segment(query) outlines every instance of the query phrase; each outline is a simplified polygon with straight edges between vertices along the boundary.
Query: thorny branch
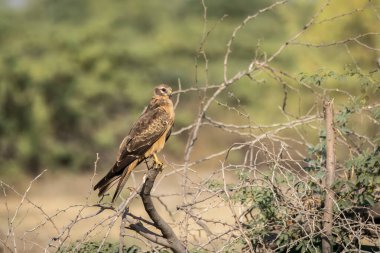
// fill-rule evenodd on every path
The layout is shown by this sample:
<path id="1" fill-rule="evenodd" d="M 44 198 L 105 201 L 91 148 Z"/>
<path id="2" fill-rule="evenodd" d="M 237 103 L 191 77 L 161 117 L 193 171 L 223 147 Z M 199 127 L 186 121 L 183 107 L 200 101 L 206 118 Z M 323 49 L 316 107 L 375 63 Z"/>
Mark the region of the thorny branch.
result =
<path id="1" fill-rule="evenodd" d="M 175 252 L 186 252 L 185 248 L 181 241 L 177 237 L 170 226 L 167 224 L 157 211 L 154 205 L 150 194 L 154 183 L 156 178 L 158 174 L 162 169 L 162 165 L 154 165 L 152 169 L 151 167 L 148 172 L 147 178 L 141 190 L 140 195 L 146 211 L 156 227 L 160 230 L 163 236 L 167 241 L 167 245 Z"/>
<path id="2" fill-rule="evenodd" d="M 221 64 L 223 73 L 218 84 L 210 78 L 209 69 L 211 63 L 205 46 L 211 36 L 228 18 L 224 16 L 209 29 L 207 1 L 201 1 L 204 11 L 202 37 L 197 53 L 197 64 L 204 60 L 204 81 L 197 76 L 194 85 L 182 84 L 179 78 L 176 105 L 176 115 L 188 110 L 188 105 L 181 103 L 187 100 L 197 101 L 199 109 L 192 121 L 172 132 L 177 143 L 187 138 L 183 147 L 183 159 L 165 162 L 166 168 L 161 176 L 156 179 L 160 168 L 150 168 L 146 174 L 116 207 L 103 203 L 95 203 L 91 185 L 97 169 L 98 155 L 95 164 L 94 173 L 91 177 L 88 194 L 81 203 L 69 205 L 54 211 L 48 210 L 29 197 L 30 193 L 39 176 L 33 180 L 24 193 L 20 193 L 7 183 L 0 181 L 2 197 L 1 205 L 7 213 L 6 230 L 0 227 L 0 251 L 20 252 L 27 249 L 39 252 L 78 251 L 92 242 L 98 242 L 96 250 L 100 253 L 107 243 L 118 238 L 120 251 L 129 246 L 127 238 L 135 239 L 146 249 L 157 252 L 163 247 L 171 249 L 175 252 L 195 251 L 218 252 L 278 252 L 301 248 L 310 252 L 319 250 L 321 246 L 319 239 L 327 235 L 341 251 L 354 252 L 361 249 L 363 241 L 373 246 L 380 247 L 379 207 L 379 189 L 374 181 L 368 186 L 348 191 L 349 185 L 355 185 L 359 172 L 367 167 L 348 166 L 347 161 L 361 156 L 368 152 L 379 155 L 379 142 L 374 133 L 379 125 L 378 113 L 379 105 L 377 93 L 365 102 L 363 97 L 358 98 L 349 90 L 338 86 L 321 84 L 328 76 L 297 76 L 302 70 L 296 72 L 280 68 L 275 62 L 291 48 L 320 50 L 326 48 L 337 48 L 343 45 L 357 72 L 348 74 L 357 78 L 354 82 L 366 81 L 364 89 L 375 86 L 378 80 L 361 69 L 350 50 L 351 44 L 358 44 L 360 49 L 375 53 L 380 49 L 369 42 L 380 34 L 376 31 L 365 31 L 328 42 L 308 42 L 306 34 L 317 26 L 326 24 L 333 25 L 339 20 L 371 11 L 380 19 L 376 6 L 371 3 L 329 16 L 324 15 L 330 8 L 332 1 L 325 1 L 300 28 L 261 59 L 247 59 L 247 65 L 232 73 L 230 66 L 234 47 L 238 37 L 244 33 L 248 26 L 269 13 L 274 13 L 292 1 L 278 1 L 246 17 L 231 32 Z M 335 179 L 345 183 L 341 193 L 337 191 L 330 206 L 326 202 L 332 194 L 330 181 L 327 185 L 323 183 L 325 169 L 329 167 L 324 151 L 325 140 L 323 118 L 323 101 L 327 96 L 336 98 L 335 118 L 336 142 Z M 246 107 L 234 89 L 244 87 L 244 92 L 255 93 L 257 87 L 263 85 L 284 95 L 282 101 L 257 110 Z M 18 228 L 30 210 L 37 210 L 41 220 L 21 233 Z M 271 119 L 271 123 L 262 123 L 259 118 L 260 112 L 277 113 Z M 20 201 L 14 208 L 9 204 L 10 193 Z M 363 207 L 354 196 L 363 196 L 364 201 L 374 203 Z M 45 230 L 49 230 L 50 237 L 42 240 L 37 237 Z M 328 224 L 333 224 L 334 230 L 324 227 L 328 213 Z M 272 94 L 257 97 L 259 101 L 267 100 Z M 135 200 L 141 197 L 144 207 L 139 207 Z M 341 204 L 348 200 L 352 201 L 348 207 Z M 210 140 L 217 143 L 216 148 L 209 145 Z M 141 217 L 145 209 L 149 218 Z M 216 110 L 223 111 L 223 117 L 217 114 Z M 165 185 L 170 185 L 170 192 L 165 189 Z M 368 198 L 365 192 L 374 192 Z M 152 197 L 158 200 L 154 206 Z M 369 129 L 360 129 L 363 124 Z M 62 222 L 64 216 L 68 222 Z"/>

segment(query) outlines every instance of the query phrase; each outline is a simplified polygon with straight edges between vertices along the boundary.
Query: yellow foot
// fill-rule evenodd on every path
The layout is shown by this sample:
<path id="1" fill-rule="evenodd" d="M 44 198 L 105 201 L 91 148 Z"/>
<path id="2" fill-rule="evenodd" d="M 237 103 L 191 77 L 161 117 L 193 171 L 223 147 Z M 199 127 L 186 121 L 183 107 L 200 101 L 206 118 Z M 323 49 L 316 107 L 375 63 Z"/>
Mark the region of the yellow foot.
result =
<path id="1" fill-rule="evenodd" d="M 155 164 L 154 167 L 160 171 L 158 172 L 162 172 L 164 168 L 164 164 L 162 163 L 158 164 Z"/>
<path id="2" fill-rule="evenodd" d="M 153 154 L 154 162 L 156 165 L 162 166 L 163 164 L 161 161 L 160 162 L 156 154 Z"/>
<path id="3" fill-rule="evenodd" d="M 154 162 L 154 168 L 161 170 L 159 171 L 162 172 L 164 165 L 161 161 L 160 162 L 156 154 L 153 154 Z"/>

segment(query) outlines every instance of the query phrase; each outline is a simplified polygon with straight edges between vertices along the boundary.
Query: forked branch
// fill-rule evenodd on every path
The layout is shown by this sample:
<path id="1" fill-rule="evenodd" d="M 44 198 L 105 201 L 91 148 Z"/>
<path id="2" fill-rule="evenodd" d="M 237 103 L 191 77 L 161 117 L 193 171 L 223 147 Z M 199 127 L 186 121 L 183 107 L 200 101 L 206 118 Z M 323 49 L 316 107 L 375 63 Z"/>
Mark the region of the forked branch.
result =
<path id="1" fill-rule="evenodd" d="M 176 235 L 172 229 L 167 223 L 159 214 L 156 209 L 154 205 L 150 194 L 156 178 L 158 174 L 162 169 L 162 165 L 155 164 L 149 168 L 147 177 L 140 192 L 140 196 L 141 196 L 144 207 L 150 218 L 153 222 L 153 225 L 161 231 L 162 237 L 156 235 L 150 234 L 151 237 L 152 235 L 155 239 L 159 238 L 159 240 L 152 240 L 152 241 L 167 247 L 171 248 L 175 253 L 179 253 L 186 252 L 186 249 L 182 242 L 178 239 Z M 134 231 L 138 227 L 133 226 L 129 227 Z"/>

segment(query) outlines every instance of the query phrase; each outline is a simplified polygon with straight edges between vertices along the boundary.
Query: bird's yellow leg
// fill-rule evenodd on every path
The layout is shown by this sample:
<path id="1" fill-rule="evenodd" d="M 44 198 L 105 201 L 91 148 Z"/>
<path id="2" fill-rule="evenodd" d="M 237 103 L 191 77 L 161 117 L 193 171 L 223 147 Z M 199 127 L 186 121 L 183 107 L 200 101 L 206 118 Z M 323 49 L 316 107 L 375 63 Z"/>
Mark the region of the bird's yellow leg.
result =
<path id="1" fill-rule="evenodd" d="M 155 152 L 153 155 L 154 160 L 157 165 L 161 165 L 164 164 L 160 161 L 159 160 Z"/>
<path id="2" fill-rule="evenodd" d="M 162 171 L 163 165 L 164 164 L 160 161 L 159 160 L 155 152 L 153 155 L 153 156 L 155 164 L 155 166 L 157 169 L 158 167 L 160 171 Z"/>

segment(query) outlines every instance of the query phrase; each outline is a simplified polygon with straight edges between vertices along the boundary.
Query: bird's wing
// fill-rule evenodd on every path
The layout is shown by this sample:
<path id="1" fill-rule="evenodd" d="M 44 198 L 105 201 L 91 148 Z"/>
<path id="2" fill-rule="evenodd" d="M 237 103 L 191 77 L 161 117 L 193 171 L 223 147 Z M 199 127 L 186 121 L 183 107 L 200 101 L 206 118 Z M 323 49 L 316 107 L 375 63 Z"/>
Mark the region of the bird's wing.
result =
<path id="1" fill-rule="evenodd" d="M 168 113 L 162 108 L 158 107 L 150 110 L 146 110 L 139 118 L 130 131 L 129 135 L 124 138 L 119 148 L 119 154 L 117 160 L 114 165 L 109 171 L 94 187 L 94 189 L 101 189 L 98 194 L 101 195 L 110 188 L 115 180 L 122 176 L 124 169 L 136 160 L 139 160 L 133 167 L 137 166 L 143 160 L 145 152 L 164 134 L 167 128 L 172 126 L 173 122 Z"/>
<path id="2" fill-rule="evenodd" d="M 119 148 L 119 154 L 117 160 L 114 165 L 110 170 L 94 187 L 94 189 L 101 188 L 99 195 L 103 194 L 106 190 L 112 186 L 112 183 L 120 177 L 127 166 L 128 166 L 136 160 L 138 160 L 134 167 L 143 161 L 144 155 L 151 146 L 164 134 L 168 127 L 171 127 L 173 123 L 173 119 L 170 119 L 170 116 L 163 108 L 157 107 L 150 110 L 146 110 L 139 118 L 130 131 L 129 135 L 124 138 Z"/>
<path id="3" fill-rule="evenodd" d="M 159 107 L 154 109 L 146 111 L 138 120 L 134 125 L 131 130 L 128 136 L 124 140 L 120 146 L 119 153 L 118 162 L 121 163 L 124 159 L 132 156 L 136 157 L 136 159 L 144 155 L 147 150 L 171 127 L 173 123 L 173 119 L 171 119 L 169 115 L 163 108 Z"/>

